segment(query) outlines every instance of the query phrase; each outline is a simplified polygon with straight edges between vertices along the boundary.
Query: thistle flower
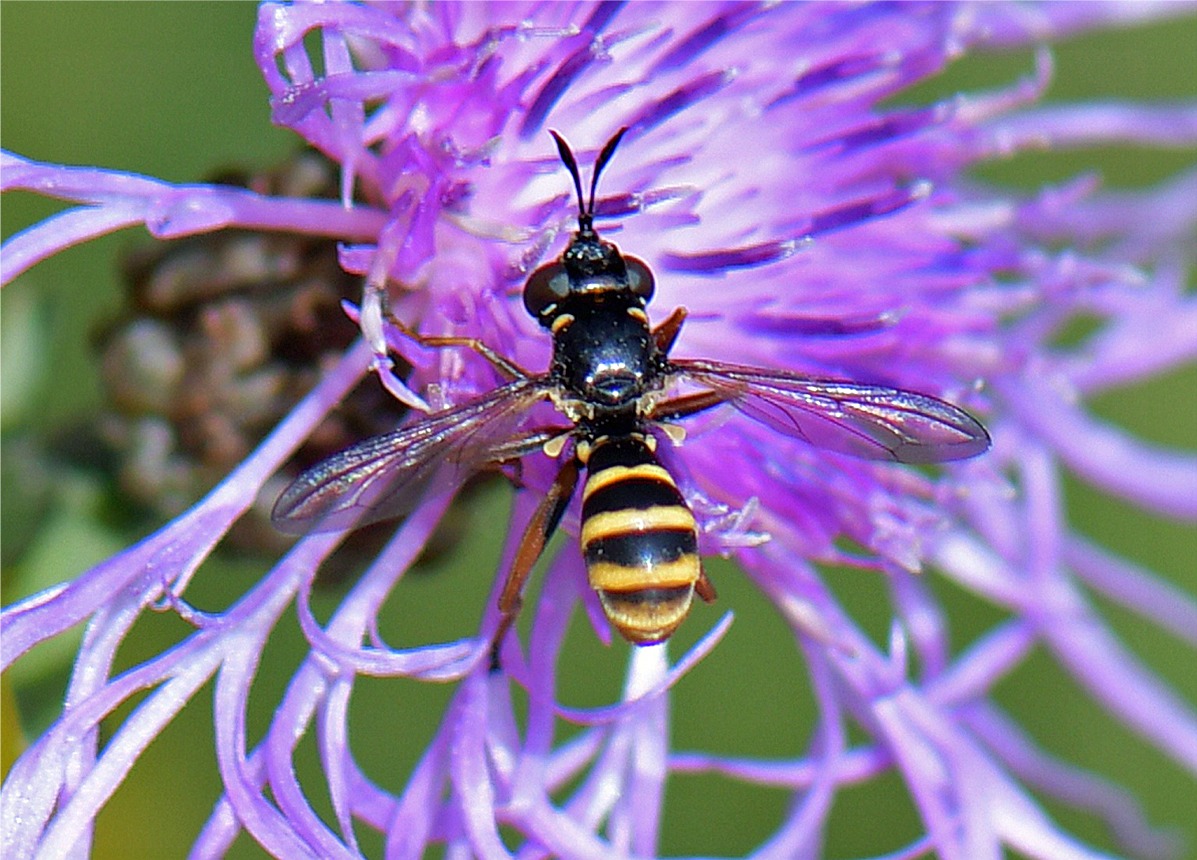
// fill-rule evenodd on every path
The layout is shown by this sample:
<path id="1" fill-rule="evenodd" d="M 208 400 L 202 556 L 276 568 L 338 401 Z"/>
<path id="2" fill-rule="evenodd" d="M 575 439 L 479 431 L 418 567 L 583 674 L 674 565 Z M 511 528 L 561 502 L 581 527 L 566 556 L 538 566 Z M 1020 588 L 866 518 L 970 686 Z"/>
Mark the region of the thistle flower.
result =
<path id="1" fill-rule="evenodd" d="M 1104 857 L 1046 814 L 1039 798 L 1104 819 L 1125 853 L 1165 857 L 1175 846 L 1145 822 L 1128 792 L 1038 746 L 996 692 L 1037 650 L 1047 654 L 1110 715 L 1188 772 L 1197 772 L 1197 714 L 1117 639 L 1095 606 L 1094 593 L 1194 647 L 1195 600 L 1076 530 L 1062 502 L 1066 472 L 1142 511 L 1189 522 L 1197 517 L 1197 456 L 1149 443 L 1098 418 L 1088 404 L 1106 391 L 1183 367 L 1197 350 L 1197 306 L 1183 284 L 1193 262 L 1197 179 L 1190 170 L 1144 191 L 1111 193 L 1090 177 L 1019 195 L 966 176 L 968 168 L 1028 150 L 1124 142 L 1149 149 L 1197 145 L 1197 107 L 1119 103 L 1043 106 L 1051 56 L 1044 50 L 1030 79 L 914 107 L 887 104 L 969 51 L 1023 45 L 1169 10 L 1152 5 L 446 5 L 405 7 L 263 4 L 254 51 L 272 96 L 273 118 L 342 166 L 341 202 L 263 196 L 244 189 L 177 185 L 115 171 L 44 164 L 4 153 L 3 189 L 41 192 L 80 205 L 11 238 L 3 249 L 4 281 L 66 247 L 134 223 L 165 239 L 233 227 L 330 237 L 340 242 L 341 267 L 366 283 L 357 317 L 364 335 L 242 464 L 187 514 L 93 569 L 3 611 L 3 666 L 81 622 L 87 625 L 61 714 L 12 767 L 3 787 L 3 844 L 8 857 L 86 854 L 97 815 L 148 746 L 211 679 L 221 794 L 192 854 L 222 855 L 243 830 L 276 857 L 355 857 L 366 832 L 379 833 L 386 857 L 420 856 L 435 842 L 456 856 L 654 856 L 679 777 L 704 772 L 788 792 L 780 824 L 752 850 L 760 856 L 820 856 L 837 798 L 890 772 L 898 775 L 918 815 L 920 834 L 875 845 L 890 855 Z M 606 172 L 597 210 L 603 234 L 655 267 L 658 316 L 681 304 L 691 312 L 675 353 L 895 386 L 942 397 L 983 415 L 996 443 L 988 456 L 926 472 L 819 451 L 735 414 L 698 417 L 669 461 L 703 525 L 703 552 L 732 555 L 786 625 L 800 656 L 760 654 L 781 684 L 801 677 L 813 696 L 814 722 L 782 717 L 804 749 L 770 759 L 731 755 L 717 737 L 694 752 L 675 749 L 670 731 L 711 712 L 672 689 L 728 634 L 731 618 L 696 613 L 687 626 L 705 630 L 676 663 L 662 646 L 632 650 L 621 701 L 586 709 L 562 701 L 566 629 L 579 605 L 607 639 L 572 540 L 548 562 L 520 644 L 494 674 L 485 661 L 501 580 L 523 525 L 553 476 L 549 457 L 524 458 L 507 543 L 474 636 L 399 649 L 384 641 L 378 614 L 446 511 L 451 492 L 432 489 L 325 621 L 312 609 L 312 577 L 344 535 L 308 535 L 226 609 L 205 612 L 192 603 L 199 565 L 331 407 L 372 369 L 396 397 L 415 407 L 463 403 L 495 387 L 494 370 L 469 351 L 420 349 L 384 321 L 382 303 L 421 334 L 476 337 L 525 368 L 544 368 L 550 343 L 523 312 L 518 293 L 531 268 L 560 252 L 574 208 L 546 128 L 564 129 L 587 158 L 620 125 L 629 140 Z M 350 733 L 350 709 L 371 678 L 455 684 L 430 741 L 409 774 L 378 773 Z M 265 647 L 293 604 L 308 648 L 262 731 L 249 724 Z M 869 589 L 893 603 L 888 635 L 879 645 L 829 585 L 832 565 L 878 572 Z M 173 613 L 190 625 L 173 648 L 117 670 L 116 650 L 147 609 Z M 966 647 L 953 646 L 948 615 L 923 570 L 998 608 L 996 619 Z M 296 748 L 314 733 L 321 774 L 300 776 Z M 396 733 L 413 730 L 400 697 L 390 693 Z M 406 380 L 391 371 L 389 353 L 400 352 L 415 368 Z M 100 720 L 135 704 L 101 741 Z"/>

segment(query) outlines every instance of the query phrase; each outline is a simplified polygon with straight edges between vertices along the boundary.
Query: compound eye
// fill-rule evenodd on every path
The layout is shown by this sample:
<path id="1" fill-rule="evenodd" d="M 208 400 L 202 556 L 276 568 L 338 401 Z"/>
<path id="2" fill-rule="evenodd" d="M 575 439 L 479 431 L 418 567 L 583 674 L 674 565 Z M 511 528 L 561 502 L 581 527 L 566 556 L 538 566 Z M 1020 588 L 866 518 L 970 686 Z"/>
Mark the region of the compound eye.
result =
<path id="1" fill-rule="evenodd" d="M 654 277 L 647 264 L 635 257 L 627 256 L 624 257 L 629 287 L 633 294 L 642 298 L 646 303 L 652 298 L 655 287 Z"/>
<path id="2" fill-rule="evenodd" d="M 536 269 L 529 278 L 523 292 L 523 300 L 526 310 L 539 320 L 548 308 L 564 299 L 569 293 L 569 278 L 565 268 L 561 263 L 555 262 Z"/>

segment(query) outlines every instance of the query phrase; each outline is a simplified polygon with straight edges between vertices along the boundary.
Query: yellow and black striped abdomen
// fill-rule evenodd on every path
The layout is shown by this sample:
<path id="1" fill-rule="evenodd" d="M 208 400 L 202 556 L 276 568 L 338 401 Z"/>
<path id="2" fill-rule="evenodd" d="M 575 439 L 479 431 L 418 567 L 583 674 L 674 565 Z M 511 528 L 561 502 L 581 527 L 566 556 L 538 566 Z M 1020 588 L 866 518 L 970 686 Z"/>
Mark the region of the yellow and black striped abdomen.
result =
<path id="1" fill-rule="evenodd" d="M 688 613 L 702 568 L 697 550 L 697 527 L 693 516 L 670 474 L 661 466 L 641 435 L 632 435 L 595 442 L 587 459 L 587 478 L 583 494 L 581 544 L 591 583 L 609 620 L 626 639 L 639 645 L 666 640 Z"/>

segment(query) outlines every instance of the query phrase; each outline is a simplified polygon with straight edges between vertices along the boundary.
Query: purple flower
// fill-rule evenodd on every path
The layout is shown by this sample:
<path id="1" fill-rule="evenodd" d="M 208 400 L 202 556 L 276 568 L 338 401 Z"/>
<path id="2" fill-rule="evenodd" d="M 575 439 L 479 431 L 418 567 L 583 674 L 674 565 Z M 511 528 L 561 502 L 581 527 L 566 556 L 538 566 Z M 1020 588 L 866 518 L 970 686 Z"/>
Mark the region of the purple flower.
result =
<path id="1" fill-rule="evenodd" d="M 12 767 L 2 791 L 5 857 L 85 854 L 96 816 L 146 748 L 210 680 L 223 793 L 192 853 L 219 856 L 243 830 L 276 857 L 355 857 L 360 829 L 382 833 L 388 857 L 420 856 L 435 842 L 462 856 L 656 856 L 669 778 L 703 771 L 789 791 L 790 805 L 759 856 L 820 856 L 834 800 L 846 789 L 896 772 L 918 813 L 922 836 L 884 845 L 889 857 L 1104 857 L 1052 820 L 1039 797 L 1096 814 L 1129 854 L 1166 857 L 1176 846 L 1146 823 L 1128 792 L 1038 746 L 994 693 L 1036 649 L 1050 656 L 1100 707 L 1189 773 L 1197 773 L 1197 713 L 1117 639 L 1095 607 L 1094 594 L 1197 647 L 1197 601 L 1074 529 L 1062 499 L 1066 472 L 1151 515 L 1197 520 L 1197 455 L 1152 444 L 1096 416 L 1089 403 L 1104 392 L 1190 365 L 1197 350 L 1197 301 L 1184 287 L 1197 251 L 1197 173 L 1180 173 L 1147 190 L 1111 192 L 1090 176 L 1020 195 L 983 184 L 967 170 L 1026 150 L 1126 143 L 1148 150 L 1197 146 L 1197 105 L 1042 104 L 1051 58 L 1042 50 L 1033 77 L 1004 88 L 914 106 L 889 103 L 961 55 L 1169 13 L 1158 5 L 524 4 L 414 6 L 262 5 L 253 47 L 272 96 L 273 118 L 343 167 L 342 202 L 264 196 L 248 190 L 169 183 L 114 171 L 43 164 L 4 153 L 3 189 L 33 191 L 79 204 L 7 241 L 2 261 L 4 282 L 66 247 L 135 223 L 164 239 L 234 227 L 336 238 L 343 269 L 365 278 L 358 342 L 235 472 L 187 514 L 88 572 L 3 611 L 3 666 L 79 623 L 87 627 L 61 715 Z M 809 682 L 818 713 L 801 754 L 767 761 L 671 747 L 671 688 L 723 639 L 731 619 L 696 612 L 687 625 L 710 628 L 676 663 L 662 646 L 633 649 L 622 701 L 586 710 L 557 701 L 565 629 L 580 604 L 601 638 L 609 638 L 572 539 L 548 564 L 525 642 L 507 644 L 502 674 L 486 667 L 498 593 L 523 525 L 553 478 L 555 463 L 539 453 L 523 459 L 507 548 L 475 637 L 405 649 L 385 643 L 376 616 L 443 516 L 452 492 L 434 485 L 326 622 L 309 608 L 314 573 L 344 535 L 310 534 L 225 611 L 201 613 L 186 598 L 198 566 L 325 414 L 372 369 L 398 398 L 416 407 L 464 403 L 496 387 L 494 368 L 466 349 L 422 350 L 383 321 L 382 304 L 423 334 L 476 337 L 525 368 L 545 368 L 551 342 L 524 311 L 518 292 L 532 269 L 559 254 L 574 224 L 575 204 L 547 128 L 563 130 L 588 168 L 598 147 L 621 125 L 631 130 L 599 187 L 598 229 L 656 271 L 655 322 L 680 304 L 691 312 L 674 354 L 894 386 L 946 399 L 981 415 L 995 440 L 989 455 L 929 471 L 821 451 L 726 409 L 687 420 L 687 443 L 665 455 L 701 523 L 703 553 L 733 555 L 787 625 L 804 662 L 785 665 Z M 350 739 L 349 705 L 360 677 L 455 683 L 451 702 L 415 770 L 384 786 L 369 775 Z M 246 711 L 264 646 L 293 604 L 310 647 L 262 736 L 250 740 Z M 833 592 L 817 564 L 869 569 L 895 609 L 887 643 L 879 647 Z M 118 673 L 113 657 L 145 611 L 166 609 L 194 627 L 178 646 Z M 965 648 L 952 647 L 948 617 L 923 570 L 998 608 L 1001 617 Z M 313 728 L 324 771 L 318 787 L 296 775 L 294 750 Z M 129 701 L 137 703 L 101 744 L 98 722 Z M 404 381 L 389 366 L 393 351 L 415 366 Z M 577 535 L 576 502 L 563 526 Z"/>

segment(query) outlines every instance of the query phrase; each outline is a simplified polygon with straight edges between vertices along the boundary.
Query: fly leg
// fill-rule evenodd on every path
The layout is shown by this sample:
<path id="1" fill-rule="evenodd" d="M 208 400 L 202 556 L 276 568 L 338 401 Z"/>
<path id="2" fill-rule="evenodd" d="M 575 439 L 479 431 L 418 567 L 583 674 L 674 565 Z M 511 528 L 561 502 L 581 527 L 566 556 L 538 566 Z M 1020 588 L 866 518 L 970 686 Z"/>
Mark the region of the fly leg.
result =
<path id="1" fill-rule="evenodd" d="M 715 391 L 702 391 L 660 402 L 652 411 L 649 417 L 654 422 L 670 422 L 692 415 L 721 404 L 727 402 L 729 395 L 723 392 Z"/>
<path id="2" fill-rule="evenodd" d="M 554 482 L 538 506 L 523 534 L 498 602 L 501 618 L 492 642 L 490 667 L 492 672 L 500 669 L 499 652 L 506 634 L 515 621 L 522 605 L 522 591 L 528 576 L 560 521 L 574 492 L 580 468 L 575 457 L 570 456 L 560 469 Z"/>
<path id="3" fill-rule="evenodd" d="M 476 338 L 460 336 L 436 336 L 422 335 L 409 327 L 387 310 L 385 314 L 387 321 L 397 328 L 406 336 L 422 346 L 433 347 L 459 346 L 471 349 L 489 362 L 506 381 L 525 378 L 530 375 L 527 371 L 500 355 L 480 340 Z"/>
<path id="4" fill-rule="evenodd" d="M 665 320 L 651 332 L 657 348 L 662 354 L 667 355 L 672 348 L 684 322 L 688 314 L 686 308 L 678 306 Z"/>

